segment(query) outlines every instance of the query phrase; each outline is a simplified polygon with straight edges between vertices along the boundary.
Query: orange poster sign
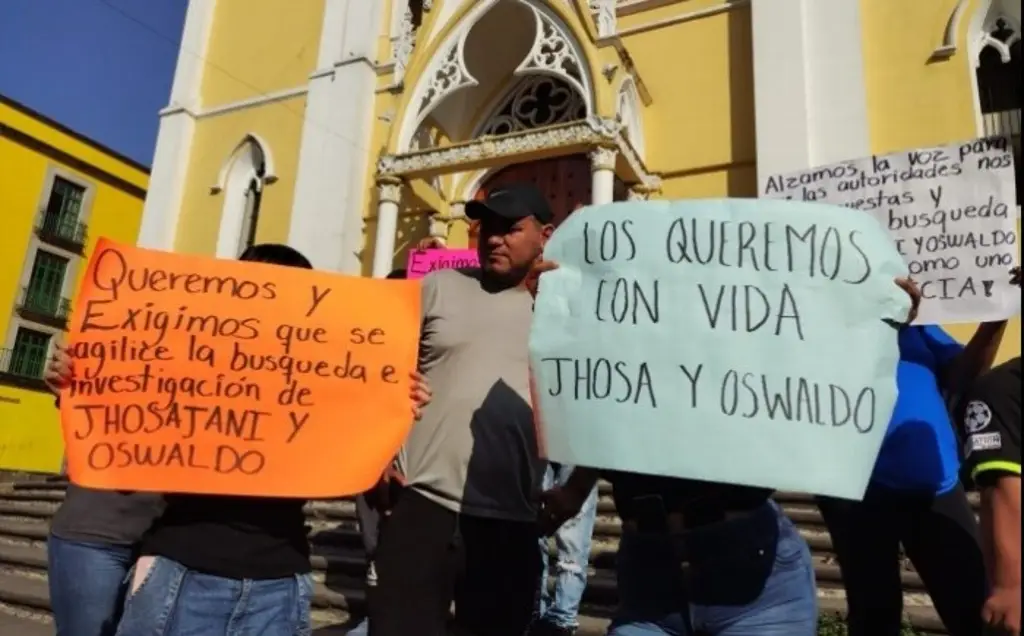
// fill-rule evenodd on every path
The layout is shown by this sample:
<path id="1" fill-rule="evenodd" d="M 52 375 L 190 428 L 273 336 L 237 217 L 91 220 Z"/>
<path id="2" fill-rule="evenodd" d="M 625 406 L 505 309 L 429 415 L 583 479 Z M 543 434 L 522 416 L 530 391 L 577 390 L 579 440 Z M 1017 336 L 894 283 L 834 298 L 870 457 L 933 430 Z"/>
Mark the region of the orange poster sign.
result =
<path id="1" fill-rule="evenodd" d="M 371 487 L 405 439 L 412 424 L 409 373 L 415 368 L 420 324 L 420 293 L 417 281 L 374 280 L 250 262 L 227 261 L 144 250 L 100 240 L 88 267 L 75 312 L 69 343 L 74 360 L 74 381 L 63 393 L 61 407 L 69 473 L 74 483 L 91 488 L 164 492 L 315 498 L 345 496 Z"/>

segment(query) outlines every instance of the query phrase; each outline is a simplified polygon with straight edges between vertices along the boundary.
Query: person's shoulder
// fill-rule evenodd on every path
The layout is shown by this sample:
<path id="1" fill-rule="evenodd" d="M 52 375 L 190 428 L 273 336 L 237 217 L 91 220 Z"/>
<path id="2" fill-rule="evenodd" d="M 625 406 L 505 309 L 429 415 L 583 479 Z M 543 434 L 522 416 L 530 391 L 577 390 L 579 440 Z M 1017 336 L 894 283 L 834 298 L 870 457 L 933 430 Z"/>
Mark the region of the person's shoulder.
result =
<path id="1" fill-rule="evenodd" d="M 481 271 L 479 268 L 450 268 L 437 270 L 426 275 L 423 279 L 423 284 L 435 287 L 451 288 L 460 287 L 479 287 Z"/>
<path id="2" fill-rule="evenodd" d="M 1018 357 L 1002 363 L 991 369 L 978 379 L 969 394 L 982 398 L 1001 397 L 1011 395 L 1015 392 L 1020 396 L 1021 386 L 1021 359 Z"/>
<path id="3" fill-rule="evenodd" d="M 965 396 L 959 408 L 959 422 L 969 436 L 992 426 L 1008 432 L 1015 432 L 1018 436 L 1021 427 L 1020 416 L 1021 390 L 1020 359 L 1016 358 L 992 369 L 977 380 Z"/>
<path id="4" fill-rule="evenodd" d="M 1010 381 L 1015 387 L 1019 388 L 1021 375 L 1021 357 L 1019 356 L 1006 361 L 994 367 L 986 376 L 990 376 L 997 381 Z"/>

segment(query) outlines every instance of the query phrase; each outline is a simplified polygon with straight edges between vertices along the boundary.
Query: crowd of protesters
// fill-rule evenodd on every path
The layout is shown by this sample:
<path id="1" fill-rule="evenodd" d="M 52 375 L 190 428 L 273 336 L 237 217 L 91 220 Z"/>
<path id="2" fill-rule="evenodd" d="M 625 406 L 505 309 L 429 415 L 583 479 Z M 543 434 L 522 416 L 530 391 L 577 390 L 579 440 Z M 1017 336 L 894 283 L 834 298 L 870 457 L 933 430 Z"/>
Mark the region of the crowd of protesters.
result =
<path id="1" fill-rule="evenodd" d="M 467 216 L 478 224 L 480 268 L 436 271 L 422 282 L 422 325 L 418 371 L 410 380 L 410 401 L 417 423 L 377 487 L 356 501 L 368 559 L 366 620 L 351 632 L 376 636 L 516 636 L 567 636 L 573 634 L 586 581 L 599 478 L 609 481 L 623 530 L 616 561 L 619 603 L 608 633 L 613 636 L 816 636 L 819 622 L 814 564 L 807 544 L 765 489 L 550 464 L 540 457 L 530 398 L 527 346 L 538 277 L 558 265 L 541 260 L 555 218 L 544 196 L 531 185 L 506 186 L 465 207 Z M 989 371 L 1006 322 L 982 324 L 965 347 L 934 326 L 910 326 L 922 297 L 912 280 L 894 281 L 911 297 L 912 313 L 899 329 L 898 400 L 865 498 L 858 502 L 818 498 L 846 584 L 850 636 L 897 636 L 903 616 L 900 553 L 902 544 L 951 636 L 1020 635 L 1020 358 Z M 302 500 L 95 491 L 72 485 L 52 527 L 49 546 L 51 598 L 59 636 L 310 635 L 312 580 Z M 307 258 L 283 245 L 256 245 L 241 259 L 309 269 Z M 50 363 L 46 380 L 58 395 L 74 376 L 74 362 L 62 348 Z M 983 492 L 980 526 L 968 505 L 967 486 Z M 557 557 L 549 560 L 551 535 Z"/>

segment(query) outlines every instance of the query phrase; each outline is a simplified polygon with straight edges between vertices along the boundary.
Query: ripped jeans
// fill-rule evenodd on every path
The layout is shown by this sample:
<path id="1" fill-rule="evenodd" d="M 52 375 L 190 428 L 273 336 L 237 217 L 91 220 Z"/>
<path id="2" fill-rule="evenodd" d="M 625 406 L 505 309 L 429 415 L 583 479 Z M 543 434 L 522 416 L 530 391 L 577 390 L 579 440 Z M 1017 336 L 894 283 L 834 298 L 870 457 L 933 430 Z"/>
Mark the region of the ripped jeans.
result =
<path id="1" fill-rule="evenodd" d="M 311 574 L 299 574 L 291 577 L 261 580 L 224 578 L 191 570 L 177 562 L 161 557 L 144 556 L 138 560 L 133 571 L 121 621 L 115 636 L 244 636 L 252 634 L 263 636 L 310 636 L 312 632 L 310 612 L 313 583 Z"/>
<path id="2" fill-rule="evenodd" d="M 543 565 L 539 614 L 542 621 L 558 627 L 573 628 L 578 626 L 578 611 L 586 585 L 592 535 L 597 506 L 597 490 L 596 485 L 585 502 L 579 514 L 564 525 L 554 535 L 557 552 L 557 557 L 552 574 L 555 579 L 553 592 L 549 589 L 547 582 L 549 571 L 549 541 L 547 537 L 541 538 L 540 543 Z M 549 464 L 544 476 L 543 485 L 545 490 L 564 484 L 573 470 L 572 466 Z"/>

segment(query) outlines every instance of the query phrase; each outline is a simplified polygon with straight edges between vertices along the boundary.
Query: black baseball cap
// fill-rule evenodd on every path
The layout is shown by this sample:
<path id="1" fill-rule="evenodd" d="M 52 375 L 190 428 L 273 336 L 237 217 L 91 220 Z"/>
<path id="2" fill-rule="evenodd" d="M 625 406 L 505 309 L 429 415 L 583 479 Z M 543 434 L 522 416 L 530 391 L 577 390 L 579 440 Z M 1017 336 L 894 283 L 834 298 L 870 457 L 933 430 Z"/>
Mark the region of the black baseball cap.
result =
<path id="1" fill-rule="evenodd" d="M 535 185 L 528 183 L 516 183 L 498 187 L 491 191 L 483 201 L 471 201 L 466 204 L 465 212 L 467 217 L 472 220 L 479 220 L 485 216 L 491 214 L 510 220 L 517 220 L 531 216 L 544 225 L 554 222 L 553 214 L 546 198 L 540 190 Z"/>

